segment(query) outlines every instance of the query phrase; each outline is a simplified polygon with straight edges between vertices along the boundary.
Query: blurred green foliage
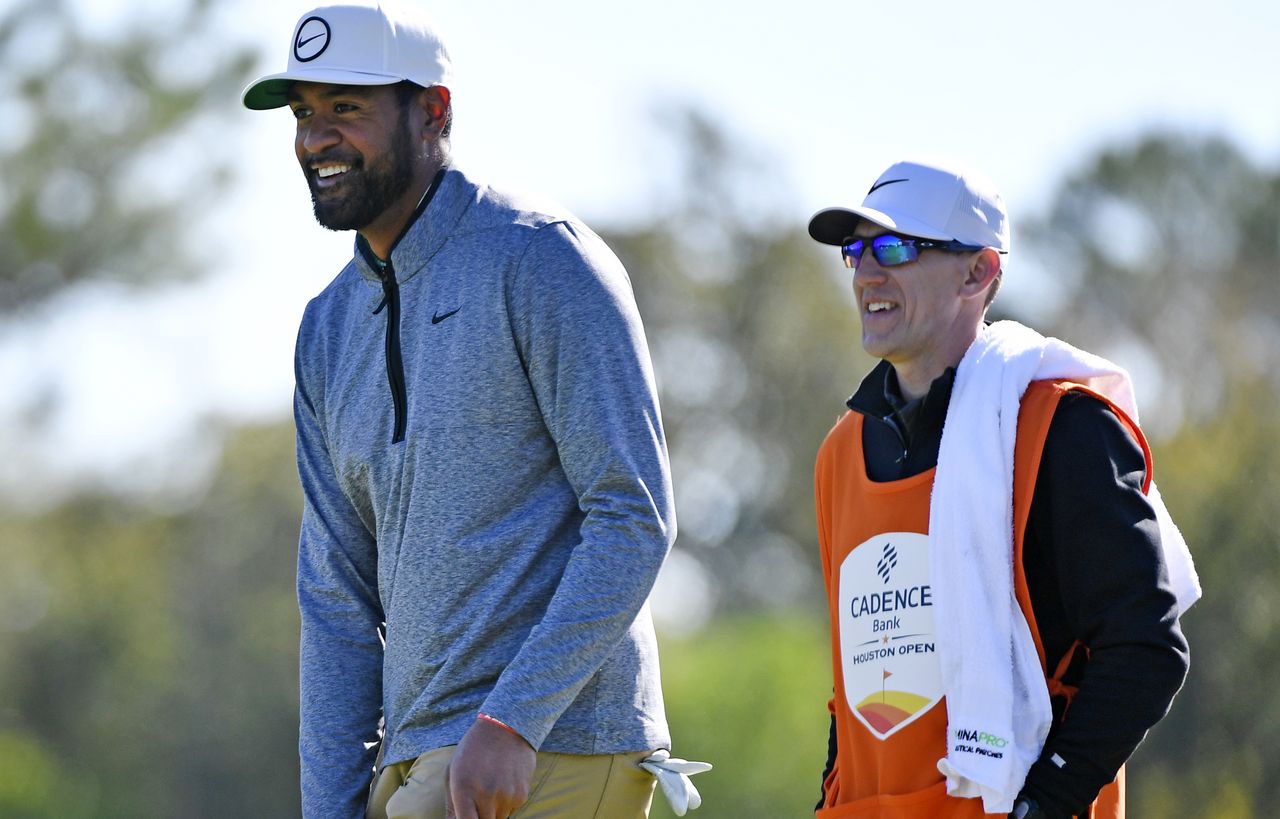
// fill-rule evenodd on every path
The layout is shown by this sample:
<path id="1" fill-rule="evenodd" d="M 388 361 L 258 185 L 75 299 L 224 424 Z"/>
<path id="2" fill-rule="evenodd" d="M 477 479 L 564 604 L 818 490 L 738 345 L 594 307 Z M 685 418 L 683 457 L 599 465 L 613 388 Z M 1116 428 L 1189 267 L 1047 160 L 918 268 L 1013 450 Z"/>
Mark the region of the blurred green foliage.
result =
<path id="1" fill-rule="evenodd" d="M 1109 148 L 1090 159 L 1064 182 L 1047 214 L 1024 231 L 1036 254 L 1046 261 L 1065 296 L 1049 331 L 1122 362 L 1138 361 L 1139 395 L 1146 386 L 1155 398 L 1142 408 L 1149 429 L 1163 432 L 1153 439 L 1156 479 L 1195 556 L 1205 596 L 1181 621 L 1191 647 L 1191 673 L 1171 712 L 1134 756 L 1128 785 L 1135 816 L 1268 817 L 1280 800 L 1280 699 L 1274 683 L 1280 672 L 1280 521 L 1275 517 L 1280 479 L 1280 173 L 1257 166 L 1224 140 L 1164 133 Z"/>
<path id="2" fill-rule="evenodd" d="M 1193 549 L 1205 596 L 1181 621 L 1193 654 L 1191 672 L 1167 719 L 1154 730 L 1154 738 L 1137 751 L 1130 780 L 1131 798 L 1148 809 L 1142 816 L 1266 817 L 1280 798 L 1280 769 L 1274 749 L 1280 748 L 1280 701 L 1274 681 L 1280 672 L 1280 523 L 1275 514 L 1280 475 L 1280 419 L 1272 389 L 1240 385 L 1211 424 L 1187 428 L 1155 449 L 1156 469 L 1162 492 Z"/>
<path id="3" fill-rule="evenodd" d="M 1158 399 L 1143 407 L 1144 420 L 1156 419 L 1160 430 L 1172 435 L 1181 425 L 1211 425 L 1244 388 L 1263 387 L 1271 393 L 1253 392 L 1251 396 L 1273 407 L 1280 376 L 1280 173 L 1257 165 L 1224 139 L 1155 134 L 1109 148 L 1090 158 L 1061 184 L 1047 213 L 1019 228 L 1025 243 L 1042 262 L 1064 299 L 1049 330 L 1101 354 L 1111 353 L 1135 369 L 1140 393 L 1145 386 Z"/>
<path id="4" fill-rule="evenodd" d="M 0 814 L 2 817 L 183 817 L 288 816 L 296 814 L 297 617 L 293 592 L 296 535 L 301 501 L 292 464 L 292 440 L 288 426 L 241 430 L 229 442 L 217 477 L 199 506 L 177 514 L 158 513 L 108 496 L 81 497 L 37 517 L 12 513 L 0 518 Z"/>
<path id="5" fill-rule="evenodd" d="M 219 41 L 214 49 L 206 36 L 219 4 L 209 0 L 164 5 L 163 13 L 131 14 L 124 32 L 104 33 L 86 28 L 67 0 L 14 0 L 0 10 L 0 101 L 5 112 L 5 127 L 0 133 L 0 159 L 5 171 L 0 196 L 0 317 L 82 282 L 168 281 L 200 272 L 200 266 L 183 253 L 183 231 L 232 180 L 224 119 L 253 60 L 252 51 Z"/>
<path id="6" fill-rule="evenodd" d="M 825 618 L 794 613 L 780 616 L 745 614 L 725 617 L 698 634 L 677 639 L 660 639 L 664 690 L 673 737 L 673 756 L 711 762 L 716 768 L 692 778 L 704 800 L 702 808 L 688 815 L 701 819 L 804 816 L 818 800 L 822 770 L 826 760 L 828 720 L 826 703 L 832 692 L 830 654 Z M 651 816 L 660 819 L 674 816 L 666 800 L 658 793 Z"/>
<path id="7" fill-rule="evenodd" d="M 779 203 L 757 184 L 771 174 L 767 165 L 694 110 L 667 111 L 660 132 L 671 139 L 686 181 L 680 197 L 649 222 L 602 233 L 629 270 L 655 363 L 671 459 L 679 522 L 679 548 L 713 578 L 713 611 L 728 613 L 791 605 L 819 583 L 816 561 L 812 560 L 813 506 L 811 486 L 814 454 L 870 361 L 861 350 L 850 284 L 843 266 L 806 236 L 794 212 L 778 213 Z"/>

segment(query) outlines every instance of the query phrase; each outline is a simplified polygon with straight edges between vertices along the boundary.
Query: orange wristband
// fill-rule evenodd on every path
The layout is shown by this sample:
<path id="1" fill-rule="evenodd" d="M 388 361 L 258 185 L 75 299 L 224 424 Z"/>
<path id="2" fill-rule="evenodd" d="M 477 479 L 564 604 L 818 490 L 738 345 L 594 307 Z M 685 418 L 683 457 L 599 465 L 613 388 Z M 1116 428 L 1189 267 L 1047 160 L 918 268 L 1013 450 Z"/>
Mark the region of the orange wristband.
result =
<path id="1" fill-rule="evenodd" d="M 517 736 L 521 736 L 516 730 L 502 721 L 482 712 L 478 712 L 477 719 L 483 721 L 493 724 Z"/>

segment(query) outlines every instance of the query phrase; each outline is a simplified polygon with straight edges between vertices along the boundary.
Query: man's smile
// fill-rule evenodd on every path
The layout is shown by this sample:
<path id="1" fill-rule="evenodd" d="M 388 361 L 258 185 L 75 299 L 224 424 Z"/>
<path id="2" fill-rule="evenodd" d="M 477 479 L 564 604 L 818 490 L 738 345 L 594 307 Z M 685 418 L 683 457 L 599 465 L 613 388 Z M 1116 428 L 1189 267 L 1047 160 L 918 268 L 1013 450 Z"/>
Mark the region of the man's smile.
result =
<path id="1" fill-rule="evenodd" d="M 344 164 L 342 165 L 334 165 L 322 167 L 317 169 L 317 173 L 320 178 L 326 178 L 347 172 L 353 166 Z"/>
<path id="2" fill-rule="evenodd" d="M 323 161 L 325 162 L 314 162 L 309 165 L 311 176 L 311 182 L 314 189 L 327 189 L 335 186 L 342 182 L 346 174 L 356 167 L 355 163 L 349 162 Z"/>

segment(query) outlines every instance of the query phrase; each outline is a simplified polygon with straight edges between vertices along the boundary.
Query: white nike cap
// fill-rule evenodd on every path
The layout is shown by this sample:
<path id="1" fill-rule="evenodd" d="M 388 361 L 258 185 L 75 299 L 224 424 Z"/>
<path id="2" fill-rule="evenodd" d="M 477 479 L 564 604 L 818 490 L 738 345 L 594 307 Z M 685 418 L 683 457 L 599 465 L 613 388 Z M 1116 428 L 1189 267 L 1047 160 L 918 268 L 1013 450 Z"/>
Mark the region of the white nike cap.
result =
<path id="1" fill-rule="evenodd" d="M 819 211 L 810 220 L 808 230 L 813 239 L 826 244 L 841 245 L 851 236 L 862 219 L 912 237 L 944 241 L 953 240 L 1008 253 L 1010 246 L 1010 232 L 1004 201 L 991 182 L 972 171 L 947 162 L 929 161 L 900 161 L 885 171 L 871 188 L 861 206 L 852 208 L 833 207 Z"/>
<path id="2" fill-rule="evenodd" d="M 260 78 L 245 89 L 242 98 L 246 108 L 262 111 L 287 105 L 286 94 L 294 81 L 366 86 L 394 84 L 406 79 L 424 87 L 452 84 L 452 62 L 437 29 L 431 21 L 416 10 L 397 2 L 362 3 L 358 1 L 320 7 L 303 14 L 296 25 L 291 43 L 287 71 Z"/>

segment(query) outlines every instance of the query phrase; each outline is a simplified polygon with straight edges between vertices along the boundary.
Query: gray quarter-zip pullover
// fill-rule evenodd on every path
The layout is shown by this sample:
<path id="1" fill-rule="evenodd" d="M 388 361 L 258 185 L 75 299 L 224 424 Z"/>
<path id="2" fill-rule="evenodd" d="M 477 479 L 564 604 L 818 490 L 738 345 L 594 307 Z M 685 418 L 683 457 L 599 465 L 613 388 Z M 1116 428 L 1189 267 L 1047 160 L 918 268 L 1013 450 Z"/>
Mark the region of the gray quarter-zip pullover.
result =
<path id="1" fill-rule="evenodd" d="M 298 590 L 301 613 L 301 757 L 305 816 L 363 816 L 380 711 L 385 716 L 384 763 L 395 763 L 459 741 L 480 710 L 504 721 L 540 750 L 587 755 L 669 747 L 654 634 L 646 600 L 676 532 L 668 460 L 646 341 L 625 269 L 599 238 L 569 214 L 494 191 L 450 168 L 382 270 L 360 252 L 305 310 L 296 352 L 298 459 L 305 500 L 299 551 Z"/>

